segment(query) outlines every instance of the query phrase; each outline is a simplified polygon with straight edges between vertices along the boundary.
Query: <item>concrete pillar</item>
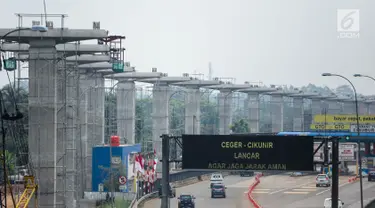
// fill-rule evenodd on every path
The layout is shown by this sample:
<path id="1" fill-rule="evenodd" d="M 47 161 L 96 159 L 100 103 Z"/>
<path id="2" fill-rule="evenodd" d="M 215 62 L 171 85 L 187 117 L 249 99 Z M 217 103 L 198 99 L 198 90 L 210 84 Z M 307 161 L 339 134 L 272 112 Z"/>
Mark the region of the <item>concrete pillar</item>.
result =
<path id="1" fill-rule="evenodd" d="M 341 110 L 341 106 L 339 102 L 335 101 L 328 100 L 326 101 L 328 105 L 327 114 L 340 114 Z"/>
<path id="2" fill-rule="evenodd" d="M 153 127 L 152 131 L 153 139 L 153 144 L 155 151 L 156 149 L 157 156 L 160 160 L 162 157 L 162 141 L 160 137 L 163 134 L 169 134 L 169 112 L 170 92 L 170 88 L 164 84 L 160 83 L 154 85 L 153 90 L 152 116 L 153 122 Z M 162 165 L 161 163 L 157 165 L 157 172 L 161 172 Z"/>
<path id="3" fill-rule="evenodd" d="M 231 110 L 232 96 L 232 92 L 230 91 L 221 91 L 218 95 L 218 101 L 219 121 L 219 134 L 222 135 L 230 134 L 230 126 L 232 122 L 232 114 Z"/>
<path id="4" fill-rule="evenodd" d="M 187 89 L 187 97 L 185 100 L 185 134 L 200 134 L 200 102 L 201 94 L 199 88 L 197 89 Z"/>
<path id="5" fill-rule="evenodd" d="M 319 99 L 312 98 L 311 100 L 311 104 L 312 118 L 314 118 L 314 116 L 322 113 L 322 103 L 321 99 L 317 98 Z"/>
<path id="6" fill-rule="evenodd" d="M 249 121 L 248 126 L 251 134 L 252 133 L 259 133 L 260 131 L 260 102 L 259 93 L 248 93 L 247 101 L 248 113 L 248 117 Z"/>
<path id="7" fill-rule="evenodd" d="M 272 131 L 273 133 L 278 132 L 282 132 L 284 128 L 283 129 L 284 123 L 283 119 L 284 115 L 284 111 L 283 96 L 281 95 L 272 95 L 271 98 L 271 111 L 272 127 Z"/>
<path id="8" fill-rule="evenodd" d="M 356 113 L 355 108 L 355 103 L 354 101 L 350 101 L 348 102 L 344 102 L 343 107 L 344 105 L 344 110 L 345 114 L 354 114 Z"/>
<path id="9" fill-rule="evenodd" d="M 367 108 L 366 103 L 359 101 L 358 104 L 359 111 L 359 115 L 366 115 L 367 113 Z"/>
<path id="10" fill-rule="evenodd" d="M 293 107 L 294 111 L 293 115 L 293 131 L 304 131 L 304 105 L 303 98 L 295 97 L 293 99 Z"/>
<path id="11" fill-rule="evenodd" d="M 370 152 L 370 143 L 366 143 L 364 144 L 365 146 L 365 155 L 368 155 Z"/>
<path id="12" fill-rule="evenodd" d="M 117 92 L 116 96 L 117 100 L 117 131 L 118 135 L 122 141 L 128 144 L 135 144 L 135 126 L 136 94 L 135 82 L 121 82 L 117 84 Z"/>
<path id="13" fill-rule="evenodd" d="M 367 112 L 370 116 L 371 115 L 375 114 L 375 103 L 368 103 L 367 106 Z"/>
<path id="14" fill-rule="evenodd" d="M 58 80 L 57 72 L 58 68 L 57 53 L 55 47 L 55 41 L 51 40 L 36 40 L 30 41 L 29 56 L 29 120 L 29 139 L 28 139 L 30 158 L 35 170 L 35 176 L 39 186 L 39 208 L 54 207 L 57 202 L 61 202 L 62 198 L 57 191 L 61 189 L 63 177 L 57 178 L 58 173 L 62 174 L 64 171 L 64 167 L 57 167 L 58 160 L 56 159 L 63 157 L 62 153 L 64 150 L 63 146 L 58 146 L 57 129 L 57 114 L 59 106 L 57 102 Z"/>
<path id="15" fill-rule="evenodd" d="M 87 104 L 86 115 L 87 135 L 85 155 L 86 157 L 86 162 L 85 175 L 86 183 L 85 181 L 87 191 L 91 191 L 92 187 L 92 147 L 104 144 L 104 103 L 105 97 L 104 78 L 99 74 L 91 74 L 85 78 L 89 80 L 86 82 L 90 83 L 90 87 L 88 89 L 86 99 Z"/>

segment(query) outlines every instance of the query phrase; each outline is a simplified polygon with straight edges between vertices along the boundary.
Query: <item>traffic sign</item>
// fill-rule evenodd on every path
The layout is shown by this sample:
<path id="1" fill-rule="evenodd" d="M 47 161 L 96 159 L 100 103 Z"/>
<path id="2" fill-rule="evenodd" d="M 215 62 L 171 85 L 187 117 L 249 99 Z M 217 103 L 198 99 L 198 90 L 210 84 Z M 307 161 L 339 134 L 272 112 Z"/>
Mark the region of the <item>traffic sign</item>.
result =
<path id="1" fill-rule="evenodd" d="M 99 185 L 98 183 L 98 192 L 103 192 L 104 190 L 104 184 L 100 183 Z"/>
<path id="2" fill-rule="evenodd" d="M 120 176 L 119 178 L 119 182 L 121 185 L 125 185 L 127 181 L 126 177 L 124 176 Z"/>
<path id="3" fill-rule="evenodd" d="M 369 133 L 371 132 L 375 132 L 375 125 L 368 125 L 360 124 L 359 127 L 360 132 L 365 132 Z M 352 124 L 350 127 L 350 131 L 353 132 L 357 132 L 358 130 L 357 125 Z"/>
<path id="4" fill-rule="evenodd" d="M 262 170 L 303 171 L 313 171 L 313 137 L 303 136 L 267 136 L 233 135 L 182 135 L 183 150 L 182 155 L 182 169 L 209 170 Z"/>
<path id="5" fill-rule="evenodd" d="M 320 115 L 315 115 L 314 118 L 314 123 L 355 123 L 357 122 L 357 116 L 355 115 L 334 115 L 328 114 L 326 115 L 322 114 Z M 358 118 L 359 122 L 364 124 L 369 123 L 375 123 L 375 115 L 359 115 Z"/>

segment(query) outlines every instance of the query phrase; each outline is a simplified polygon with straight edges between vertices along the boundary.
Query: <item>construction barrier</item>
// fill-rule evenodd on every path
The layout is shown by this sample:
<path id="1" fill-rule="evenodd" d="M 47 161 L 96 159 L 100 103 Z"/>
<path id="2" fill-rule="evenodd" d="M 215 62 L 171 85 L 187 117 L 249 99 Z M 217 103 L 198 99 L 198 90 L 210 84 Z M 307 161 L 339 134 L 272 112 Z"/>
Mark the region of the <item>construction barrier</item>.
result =
<path id="1" fill-rule="evenodd" d="M 253 205 L 256 208 L 261 208 L 261 207 L 252 196 L 252 192 L 255 188 L 260 182 L 260 179 L 258 179 L 264 175 L 262 173 L 255 175 L 255 181 L 250 186 L 247 194 L 250 201 Z"/>
<path id="2" fill-rule="evenodd" d="M 349 177 L 348 180 L 349 183 L 357 181 L 359 178 L 355 176 L 351 177 Z"/>

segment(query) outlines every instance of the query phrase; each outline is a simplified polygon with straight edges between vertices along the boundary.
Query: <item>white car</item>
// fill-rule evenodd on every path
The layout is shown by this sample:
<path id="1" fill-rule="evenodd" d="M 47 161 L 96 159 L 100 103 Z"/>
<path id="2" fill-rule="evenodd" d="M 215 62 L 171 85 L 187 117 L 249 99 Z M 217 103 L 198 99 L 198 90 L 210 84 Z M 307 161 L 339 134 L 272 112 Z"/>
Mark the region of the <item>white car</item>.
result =
<path id="1" fill-rule="evenodd" d="M 324 202 L 324 208 L 331 208 L 332 206 L 332 199 L 330 198 L 326 198 Z M 338 204 L 338 208 L 343 208 L 344 202 L 341 201 L 341 199 L 339 199 Z"/>
<path id="2" fill-rule="evenodd" d="M 331 185 L 331 181 L 328 175 L 324 174 L 318 174 L 316 178 L 316 187 L 322 187 L 320 186 L 330 187 Z"/>

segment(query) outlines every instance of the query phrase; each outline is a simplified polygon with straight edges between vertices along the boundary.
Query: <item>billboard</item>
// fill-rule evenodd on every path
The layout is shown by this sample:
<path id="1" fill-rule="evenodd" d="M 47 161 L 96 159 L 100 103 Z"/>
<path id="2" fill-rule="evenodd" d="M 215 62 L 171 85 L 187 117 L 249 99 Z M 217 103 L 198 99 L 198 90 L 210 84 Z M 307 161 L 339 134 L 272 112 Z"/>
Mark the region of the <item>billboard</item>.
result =
<path id="1" fill-rule="evenodd" d="M 354 161 L 355 159 L 355 149 L 356 145 L 352 144 L 340 144 L 339 147 L 339 160 L 342 161 Z"/>
<path id="2" fill-rule="evenodd" d="M 314 156 L 314 161 L 319 162 L 323 162 L 324 158 L 324 148 L 323 147 L 319 148 L 319 149 Z M 314 151 L 316 151 L 320 144 L 320 142 L 315 142 L 314 145 Z"/>
<path id="3" fill-rule="evenodd" d="M 309 171 L 313 171 L 313 137 L 303 136 L 267 136 L 233 135 L 182 135 L 182 169 L 209 170 L 262 170 Z"/>
<path id="4" fill-rule="evenodd" d="M 311 124 L 310 127 L 311 130 L 318 130 L 322 131 L 326 130 L 343 131 L 349 131 L 351 127 L 351 125 L 347 124 L 326 124 L 328 125 L 322 124 Z"/>
<path id="5" fill-rule="evenodd" d="M 360 132 L 366 132 L 368 133 L 375 132 L 375 125 L 370 125 L 362 124 L 358 126 L 360 127 L 359 128 Z M 358 130 L 358 129 L 357 125 L 353 124 L 351 125 L 350 126 L 350 131 L 353 132 L 357 132 Z"/>
<path id="6" fill-rule="evenodd" d="M 356 123 L 357 119 L 356 115 L 327 115 L 322 114 L 318 115 L 315 115 L 314 118 L 314 123 Z M 357 118 L 359 118 L 359 122 L 363 124 L 366 123 L 370 123 L 375 124 L 375 115 L 365 115 L 367 116 L 362 115 Z"/>

